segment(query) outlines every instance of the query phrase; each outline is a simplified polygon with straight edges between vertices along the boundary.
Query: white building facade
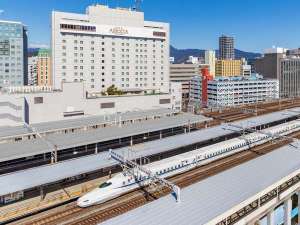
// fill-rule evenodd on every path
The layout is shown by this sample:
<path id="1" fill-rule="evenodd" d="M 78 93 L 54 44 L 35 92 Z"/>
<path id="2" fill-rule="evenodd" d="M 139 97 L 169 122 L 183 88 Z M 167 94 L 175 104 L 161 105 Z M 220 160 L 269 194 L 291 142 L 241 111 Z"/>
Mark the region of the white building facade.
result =
<path id="1" fill-rule="evenodd" d="M 37 85 L 37 75 L 38 77 L 37 73 L 38 57 L 36 56 L 30 56 L 32 57 L 28 57 L 28 85 L 32 86 Z"/>
<path id="2" fill-rule="evenodd" d="M 242 77 L 222 77 L 216 78 L 207 82 L 207 107 L 220 107 L 241 105 L 246 104 L 270 100 L 279 98 L 279 84 L 278 80 L 274 79 L 265 79 L 256 76 L 246 77 L 240 76 Z M 198 107 L 202 106 L 202 97 L 203 91 L 202 82 L 202 78 L 197 76 L 192 79 L 190 86 L 190 97 L 189 104 Z"/>
<path id="3" fill-rule="evenodd" d="M 206 50 L 205 53 L 205 64 L 208 64 L 209 66 L 210 75 L 214 77 L 215 77 L 215 73 L 216 59 L 215 51 L 211 50 Z"/>
<path id="4" fill-rule="evenodd" d="M 105 91 L 109 86 L 114 85 L 122 90 L 141 90 L 146 93 L 168 93 L 169 89 L 169 23 L 145 21 L 143 12 L 139 12 L 128 9 L 112 9 L 102 5 L 94 5 L 88 7 L 85 14 L 78 14 L 52 11 L 52 54 L 53 58 L 52 67 L 54 88 L 61 89 L 61 82 L 70 82 L 83 81 L 87 92 L 98 92 Z"/>
<path id="5" fill-rule="evenodd" d="M 124 113 L 129 111 L 146 110 L 164 108 L 173 109 L 177 111 L 181 111 L 182 97 L 181 88 L 180 84 L 171 82 L 169 93 L 163 94 L 136 94 L 116 96 L 99 96 L 95 94 L 86 94 L 84 84 L 79 82 L 70 83 L 64 82 L 61 90 L 55 90 L 49 86 L 27 86 L 7 87 L 0 92 L 0 126 L 13 126 L 23 124 L 24 121 L 31 123 L 47 122 L 68 119 L 90 116 L 105 115 L 119 113 Z"/>

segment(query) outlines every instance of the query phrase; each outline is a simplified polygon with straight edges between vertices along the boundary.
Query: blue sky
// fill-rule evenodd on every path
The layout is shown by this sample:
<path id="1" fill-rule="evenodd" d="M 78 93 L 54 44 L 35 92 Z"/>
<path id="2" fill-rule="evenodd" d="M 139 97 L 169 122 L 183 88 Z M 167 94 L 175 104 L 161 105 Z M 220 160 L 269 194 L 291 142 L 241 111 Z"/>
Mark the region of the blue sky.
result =
<path id="1" fill-rule="evenodd" d="M 300 15 L 299 11 L 300 5 L 300 0 L 189 0 L 144 0 L 142 6 L 146 19 L 168 22 L 171 24 L 171 44 L 178 48 L 193 48 L 212 49 L 217 48 L 218 42 L 218 36 L 222 34 L 233 35 L 236 40 L 236 48 L 243 50 L 260 52 L 264 49 L 273 45 L 294 48 L 300 47 Z M 50 12 L 54 10 L 83 13 L 88 5 L 96 2 L 117 6 L 127 7 L 133 5 L 134 0 L 36 0 L 0 0 L 0 16 L 0 20 L 17 20 L 22 22 L 28 26 L 29 34 L 29 43 L 40 44 L 49 44 L 50 40 Z"/>

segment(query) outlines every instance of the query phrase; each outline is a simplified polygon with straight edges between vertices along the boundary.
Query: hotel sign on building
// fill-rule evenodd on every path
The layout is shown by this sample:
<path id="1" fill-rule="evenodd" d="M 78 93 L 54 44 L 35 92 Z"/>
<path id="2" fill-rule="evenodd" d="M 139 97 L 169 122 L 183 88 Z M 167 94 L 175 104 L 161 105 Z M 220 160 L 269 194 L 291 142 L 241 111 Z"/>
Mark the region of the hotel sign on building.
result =
<path id="1" fill-rule="evenodd" d="M 88 7 L 86 14 L 80 14 L 52 11 L 52 52 L 53 84 L 55 89 L 61 89 L 62 82 L 84 82 L 86 91 L 99 93 L 114 85 L 125 92 L 130 92 L 130 90 L 139 91 L 145 93 L 169 93 L 169 24 L 160 22 L 144 21 L 144 12 L 139 12 L 128 9 L 112 9 L 106 6 L 100 5 L 94 5 Z"/>

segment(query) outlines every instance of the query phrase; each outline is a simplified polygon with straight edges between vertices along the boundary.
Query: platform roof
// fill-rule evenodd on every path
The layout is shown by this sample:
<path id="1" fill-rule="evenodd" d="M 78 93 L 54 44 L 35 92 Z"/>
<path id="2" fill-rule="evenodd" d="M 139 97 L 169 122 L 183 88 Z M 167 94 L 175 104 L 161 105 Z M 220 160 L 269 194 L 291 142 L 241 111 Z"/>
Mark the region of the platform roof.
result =
<path id="1" fill-rule="evenodd" d="M 202 122 L 206 120 L 210 120 L 211 119 L 200 115 L 184 114 L 180 114 L 175 116 L 162 118 L 154 120 L 143 121 L 138 123 L 130 124 L 120 127 L 115 126 L 85 131 L 79 131 L 74 133 L 60 134 L 51 134 L 47 135 L 47 139 L 58 146 L 58 150 L 106 141 L 130 136 L 148 132 L 157 131 L 164 129 L 170 128 L 196 122 Z M 38 139 L 26 140 L 19 142 L 0 143 L 0 162 L 49 152 L 53 151 L 43 140 L 36 138 Z M 238 129 L 224 125 L 222 125 L 202 130 L 190 135 L 191 136 L 187 139 L 182 138 L 179 142 L 176 138 L 169 142 L 169 146 L 159 143 L 155 143 L 159 148 L 165 150 L 175 146 L 181 147 L 181 143 L 186 145 L 195 141 L 199 142 L 234 133 Z M 246 127 L 251 127 L 271 123 L 275 121 L 286 119 L 295 116 L 300 115 L 300 107 L 292 108 L 292 109 L 275 112 L 246 119 L 231 123 Z M 154 148 L 150 145 L 144 144 L 148 150 L 149 149 Z"/>
<path id="2" fill-rule="evenodd" d="M 68 119 L 57 121 L 38 123 L 31 124 L 36 130 L 42 133 L 45 132 L 49 132 L 59 130 L 77 128 L 88 126 L 107 124 L 113 123 L 117 121 L 124 121 L 142 119 L 151 118 L 155 116 L 163 117 L 164 116 L 176 113 L 176 111 L 171 109 L 163 108 L 156 108 L 158 109 L 146 110 L 139 110 L 122 113 L 104 115 L 94 116 L 90 116 L 73 119 Z M 24 126 L 17 126 L 13 127 L 0 127 L 0 138 L 4 138 L 9 137 L 26 135 L 32 133 Z"/>
<path id="3" fill-rule="evenodd" d="M 275 151 L 218 174 L 181 190 L 181 203 L 176 203 L 173 195 L 168 195 L 129 212 L 104 222 L 103 225 L 127 224 L 136 225 L 152 225 L 167 224 L 178 225 L 187 224 L 191 225 L 206 224 L 215 218 L 227 212 L 233 208 L 279 181 L 283 179 L 300 168 L 300 151 L 288 145 Z"/>
<path id="4" fill-rule="evenodd" d="M 206 121 L 211 119 L 203 116 L 184 113 L 185 114 L 180 114 L 170 117 L 165 117 L 154 120 L 148 120 L 130 124 L 123 125 L 122 127 L 116 126 L 112 126 L 104 128 L 94 129 L 64 134 L 50 134 L 46 136 L 47 140 L 56 145 L 58 150 L 81 146 L 121 138 L 151 132 L 177 127 L 190 124 L 193 124 Z M 9 142 L 0 144 L 0 161 L 5 161 L 49 152 L 54 151 L 42 140 L 38 138 L 36 139 L 26 140 L 18 142 Z"/>

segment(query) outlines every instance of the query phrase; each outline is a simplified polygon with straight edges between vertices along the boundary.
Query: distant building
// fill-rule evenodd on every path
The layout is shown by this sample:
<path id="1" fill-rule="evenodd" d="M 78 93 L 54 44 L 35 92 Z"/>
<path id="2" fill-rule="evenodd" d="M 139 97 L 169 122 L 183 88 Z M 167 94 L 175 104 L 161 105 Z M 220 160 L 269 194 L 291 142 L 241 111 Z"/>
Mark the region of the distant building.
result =
<path id="1" fill-rule="evenodd" d="M 296 48 L 298 49 L 291 49 L 286 51 L 286 54 L 289 56 L 300 56 L 300 48 Z"/>
<path id="2" fill-rule="evenodd" d="M 230 60 L 231 60 L 235 59 L 234 48 L 234 39 L 235 38 L 223 35 L 220 37 L 219 38 L 219 59 Z"/>
<path id="3" fill-rule="evenodd" d="M 216 68 L 215 75 L 218 76 L 237 76 L 241 75 L 241 67 L 242 63 L 241 60 L 217 60 L 216 63 Z"/>
<path id="4" fill-rule="evenodd" d="M 169 57 L 169 61 L 171 64 L 175 63 L 175 57 Z"/>
<path id="5" fill-rule="evenodd" d="M 84 81 L 86 90 L 91 93 L 104 91 L 112 85 L 124 91 L 139 90 L 149 93 L 168 93 L 169 89 L 169 51 L 170 47 L 169 42 L 169 24 L 160 22 L 145 21 L 143 12 L 120 8 L 114 9 L 101 5 L 93 5 L 87 7 L 86 14 L 81 14 L 52 11 L 52 56 L 53 84 L 55 88 L 61 88 L 61 82 Z"/>
<path id="6" fill-rule="evenodd" d="M 182 87 L 182 101 L 184 110 L 186 108 L 189 97 L 189 88 L 190 80 L 195 76 L 200 76 L 199 65 L 197 64 L 171 64 L 170 67 L 170 81 L 180 83 Z"/>
<path id="7" fill-rule="evenodd" d="M 28 77 L 27 48 L 27 32 L 25 27 L 22 23 L 18 22 L 8 21 L 0 21 L 0 87 L 11 86 L 9 85 L 18 86 L 27 85 L 28 80 L 27 75 Z"/>
<path id="8" fill-rule="evenodd" d="M 241 65 L 241 75 L 244 76 L 251 76 L 252 70 L 251 65 Z"/>
<path id="9" fill-rule="evenodd" d="M 115 114 L 121 112 L 162 108 L 167 108 L 181 111 L 181 85 L 177 83 L 171 83 L 169 93 L 165 94 L 143 94 L 115 96 L 107 96 L 103 97 L 96 94 L 87 94 L 83 83 L 77 82 L 72 83 L 63 83 L 62 90 L 55 90 L 50 86 L 29 86 L 7 87 L 3 88 L 0 92 L 0 102 L 7 103 L 3 105 L 0 104 L 0 125 L 5 126 L 11 126 L 23 124 L 23 121 L 30 123 L 46 122 L 94 115 L 100 115 Z"/>
<path id="10" fill-rule="evenodd" d="M 205 64 L 208 64 L 209 65 L 209 69 L 210 75 L 214 77 L 215 75 L 216 59 L 215 51 L 211 50 L 206 50 L 205 53 Z"/>
<path id="11" fill-rule="evenodd" d="M 251 76 L 252 72 L 252 68 L 250 64 L 249 66 L 245 58 L 242 58 L 241 61 L 242 65 L 241 63 L 241 73 L 239 73 L 243 76 Z"/>
<path id="12" fill-rule="evenodd" d="M 277 99 L 279 95 L 279 85 L 278 80 L 274 79 L 264 79 L 258 75 L 247 77 L 239 76 L 241 77 L 217 77 L 212 80 L 207 80 L 207 107 L 217 107 L 232 106 L 265 101 L 271 99 Z M 204 105 L 202 101 L 203 89 L 202 83 L 204 78 L 197 76 L 192 79 L 190 87 L 190 98 L 189 105 L 198 108 Z"/>
<path id="13" fill-rule="evenodd" d="M 264 52 L 264 56 L 255 60 L 254 65 L 255 72 L 256 72 L 263 75 L 266 78 L 270 78 L 279 79 L 280 69 L 280 58 L 282 58 L 285 54 L 286 51 L 282 48 L 274 48 L 270 49 L 266 49 Z"/>
<path id="14" fill-rule="evenodd" d="M 28 57 L 28 85 L 33 86 L 37 85 L 37 71 L 38 57 L 36 56 L 30 56 L 32 57 Z"/>
<path id="15" fill-rule="evenodd" d="M 51 86 L 52 84 L 51 64 L 51 51 L 48 49 L 40 49 L 38 53 L 37 60 L 38 58 L 37 67 L 37 85 L 40 86 Z"/>
<path id="16" fill-rule="evenodd" d="M 264 56 L 258 59 L 254 63 L 255 71 L 263 75 L 267 78 L 279 79 L 279 87 L 281 97 L 287 97 L 300 96 L 300 58 L 297 50 L 289 50 L 282 48 L 271 48 L 264 51 Z"/>
<path id="17" fill-rule="evenodd" d="M 280 72 L 279 76 L 280 88 L 280 92 L 283 98 L 284 97 L 291 97 L 300 96 L 300 58 L 299 56 L 297 57 L 285 57 L 280 59 Z"/>
<path id="18" fill-rule="evenodd" d="M 186 63 L 196 64 L 199 64 L 199 58 L 198 57 L 190 56 L 189 55 L 188 61 L 187 59 Z"/>

